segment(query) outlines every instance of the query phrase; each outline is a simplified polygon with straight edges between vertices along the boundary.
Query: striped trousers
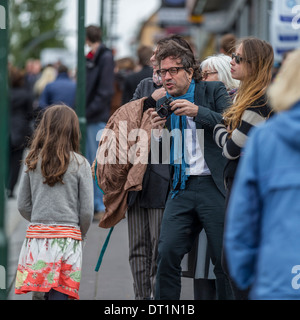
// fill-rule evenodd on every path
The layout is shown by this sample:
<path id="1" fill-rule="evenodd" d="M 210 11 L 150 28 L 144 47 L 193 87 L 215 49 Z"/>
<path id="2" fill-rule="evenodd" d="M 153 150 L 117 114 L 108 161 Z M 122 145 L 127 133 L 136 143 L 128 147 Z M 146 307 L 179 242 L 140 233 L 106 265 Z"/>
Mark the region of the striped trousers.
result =
<path id="1" fill-rule="evenodd" d="M 133 206 L 129 209 L 127 214 L 128 226 L 129 248 L 129 262 L 133 278 L 133 285 L 136 300 L 145 300 L 155 298 L 155 283 L 157 268 L 157 258 L 160 229 L 164 209 L 152 209 L 140 208 L 138 196 Z"/>

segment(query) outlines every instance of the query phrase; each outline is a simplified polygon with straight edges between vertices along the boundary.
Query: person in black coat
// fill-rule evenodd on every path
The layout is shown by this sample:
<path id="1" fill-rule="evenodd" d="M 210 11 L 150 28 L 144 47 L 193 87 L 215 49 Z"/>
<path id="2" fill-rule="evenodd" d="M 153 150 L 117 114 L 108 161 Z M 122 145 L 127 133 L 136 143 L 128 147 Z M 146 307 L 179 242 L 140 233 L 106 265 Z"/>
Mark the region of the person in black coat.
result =
<path id="1" fill-rule="evenodd" d="M 23 72 L 12 66 L 9 69 L 10 91 L 9 99 L 10 104 L 9 141 L 9 170 L 7 184 L 7 191 L 8 197 L 14 197 L 14 189 L 18 179 L 23 153 L 26 147 L 28 140 L 32 133 L 31 124 L 31 119 L 33 111 L 33 98 L 30 92 L 25 87 L 25 80 Z"/>
<path id="2" fill-rule="evenodd" d="M 86 43 L 91 49 L 86 58 L 86 136 L 85 155 L 91 165 L 95 159 L 98 146 L 102 131 L 105 127 L 111 112 L 111 103 L 114 91 L 114 58 L 111 50 L 106 47 L 102 42 L 101 29 L 97 26 L 91 25 L 86 28 Z M 94 201 L 95 219 L 105 211 L 105 207 L 103 201 L 103 195 L 94 181 Z"/>
<path id="3" fill-rule="evenodd" d="M 141 70 L 137 72 L 135 72 L 127 76 L 124 80 L 124 84 L 122 100 L 122 105 L 126 104 L 127 103 L 132 99 L 136 89 L 140 82 L 144 79 L 150 77 L 152 77 L 153 73 L 153 69 L 150 65 L 150 59 L 153 53 L 153 51 L 151 47 L 147 46 L 141 46 L 138 50 L 137 55 L 138 53 L 139 65 L 141 66 Z"/>

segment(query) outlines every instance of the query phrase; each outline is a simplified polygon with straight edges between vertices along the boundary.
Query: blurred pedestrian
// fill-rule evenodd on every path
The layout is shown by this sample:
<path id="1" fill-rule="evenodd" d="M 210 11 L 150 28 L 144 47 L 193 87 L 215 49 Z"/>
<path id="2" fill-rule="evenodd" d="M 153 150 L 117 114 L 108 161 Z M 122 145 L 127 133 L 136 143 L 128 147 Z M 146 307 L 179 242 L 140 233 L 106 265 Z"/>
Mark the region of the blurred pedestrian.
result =
<path id="1" fill-rule="evenodd" d="M 199 236 L 198 244 L 196 242 L 196 256 L 190 258 L 195 266 L 195 273 L 193 274 L 194 280 L 194 292 L 195 300 L 214 300 L 216 297 L 215 280 L 215 276 L 213 272 L 213 264 L 211 260 L 205 230 L 202 230 Z M 202 81 L 219 81 L 223 82 L 229 95 L 233 98 L 241 82 L 232 78 L 231 73 L 231 59 L 228 55 L 221 54 L 207 57 L 200 65 L 202 72 Z"/>
<path id="2" fill-rule="evenodd" d="M 139 71 L 129 75 L 124 79 L 124 84 L 122 100 L 122 105 L 125 104 L 131 100 L 136 89 L 141 80 L 146 79 L 144 78 L 152 77 L 153 71 L 153 70 L 150 64 L 150 59 L 152 55 L 153 49 L 149 46 L 140 46 L 137 52 L 138 58 L 138 65 L 141 69 Z"/>
<path id="3" fill-rule="evenodd" d="M 9 170 L 7 188 L 8 197 L 14 197 L 14 192 L 18 179 L 24 151 L 27 146 L 27 143 L 32 133 L 31 121 L 33 114 L 33 98 L 31 93 L 25 86 L 25 81 L 24 72 L 13 66 L 9 66 L 9 71 L 9 136 L 9 156 L 8 160 L 9 164 Z"/>
<path id="4" fill-rule="evenodd" d="M 159 52 L 156 56 L 160 67 L 158 73 L 162 78 L 163 84 L 167 91 L 167 96 L 158 101 L 156 105 L 160 106 L 169 98 L 175 100 L 170 103 L 170 107 L 173 113 L 167 118 L 162 118 L 155 110 L 152 115 L 152 128 L 160 130 L 165 126 L 176 136 L 171 140 L 170 163 L 172 171 L 171 191 L 170 191 L 163 216 L 158 247 L 158 267 L 156 281 L 156 300 L 179 300 L 181 291 L 181 262 L 184 255 L 190 251 L 195 240 L 202 228 L 206 231 L 214 265 L 214 272 L 216 277 L 217 299 L 231 299 L 231 289 L 227 278 L 221 266 L 221 257 L 223 237 L 224 209 L 225 192 L 222 176 L 225 160 L 212 139 L 212 133 L 214 126 L 222 120 L 222 113 L 229 105 L 229 97 L 223 83 L 199 81 L 201 77 L 199 65 L 194 56 L 193 51 L 186 48 L 172 40 L 159 48 Z"/>
<path id="5" fill-rule="evenodd" d="M 124 88 L 124 81 L 126 77 L 134 72 L 136 65 L 136 64 L 133 58 L 129 57 L 125 57 L 123 58 L 118 59 L 115 61 L 114 76 L 114 94 L 112 99 L 110 116 L 111 115 L 112 115 L 118 108 L 122 106 L 122 99 Z"/>
<path id="6" fill-rule="evenodd" d="M 271 82 L 272 76 L 272 69 L 274 61 L 274 55 L 272 46 L 265 41 L 255 38 L 250 37 L 242 40 L 238 45 L 236 52 L 232 54 L 231 69 L 232 77 L 240 81 L 240 85 L 233 105 L 224 114 L 224 123 L 216 126 L 214 130 L 214 137 L 217 145 L 223 149 L 223 155 L 228 160 L 224 171 L 224 178 L 227 190 L 226 201 L 227 206 L 239 161 L 243 154 L 242 150 L 246 142 L 250 129 L 269 118 L 271 111 L 266 94 L 267 89 Z M 240 292 L 232 282 L 235 293 L 236 299 L 247 299 L 247 292 Z M 227 271 L 226 262 L 226 253 L 225 251 L 223 268 Z"/>
<path id="7" fill-rule="evenodd" d="M 39 78 L 41 74 L 41 64 L 39 59 L 29 59 L 26 61 L 25 70 L 25 87 L 31 92 L 33 92 L 33 89 L 36 82 Z"/>
<path id="8" fill-rule="evenodd" d="M 235 35 L 230 33 L 227 33 L 222 36 L 220 40 L 220 46 L 219 53 L 221 53 L 230 56 L 234 53 L 236 46 L 236 44 L 237 40 Z"/>
<path id="9" fill-rule="evenodd" d="M 57 75 L 57 71 L 55 67 L 51 65 L 47 65 L 42 71 L 40 76 L 39 78 L 35 83 L 33 89 L 34 97 L 38 102 L 40 98 L 40 97 L 46 86 L 48 84 L 52 82 L 56 79 Z M 38 107 L 38 103 L 37 101 L 37 105 Z"/>
<path id="10" fill-rule="evenodd" d="M 59 64 L 58 66 L 56 79 L 52 82 L 47 84 L 44 89 L 40 97 L 39 102 L 39 108 L 44 109 L 51 105 L 58 104 L 64 104 L 74 109 L 75 109 L 76 89 L 76 83 L 70 78 L 68 73 L 69 71 L 67 67 L 63 64 Z"/>
<path id="11" fill-rule="evenodd" d="M 57 71 L 55 67 L 50 64 L 48 65 L 42 69 L 41 73 L 38 79 L 35 83 L 33 89 L 33 98 L 34 96 L 33 108 L 34 112 L 33 127 L 36 128 L 41 118 L 42 114 L 41 110 L 39 107 L 39 101 L 42 94 L 44 90 L 47 85 L 55 80 L 57 76 Z"/>
<path id="12" fill-rule="evenodd" d="M 274 116 L 264 124 L 252 130 L 238 169 L 229 205 L 225 236 L 225 246 L 228 263 L 229 271 L 237 286 L 242 290 L 250 289 L 249 298 L 255 300 L 299 300 L 299 248 L 300 228 L 299 202 L 300 196 L 300 146 L 299 142 L 300 126 L 300 93 L 299 89 L 300 75 L 300 49 L 289 55 L 282 68 L 278 79 L 272 84 L 268 93 L 271 105 L 278 114 Z"/>
<path id="13" fill-rule="evenodd" d="M 45 292 L 45 299 L 54 300 L 80 299 L 78 294 L 80 284 L 82 260 L 82 240 L 85 238 L 93 217 L 93 181 L 90 166 L 87 160 L 79 154 L 80 131 L 78 117 L 72 109 L 64 105 L 55 105 L 46 110 L 35 132 L 28 155 L 25 160 L 25 168 L 22 174 L 18 196 L 18 208 L 22 216 L 30 222 L 26 234 L 26 238 L 21 249 L 17 272 L 15 294 L 22 294 L 30 292 Z"/>
<path id="14" fill-rule="evenodd" d="M 87 123 L 86 128 L 86 157 L 91 165 L 96 157 L 97 150 L 102 131 L 105 127 L 110 116 L 111 102 L 114 91 L 114 61 L 112 51 L 105 46 L 102 42 L 101 29 L 96 26 L 91 25 L 86 28 L 86 43 L 91 49 L 86 58 L 86 119 Z M 103 203 L 103 195 L 94 181 L 94 200 L 95 218 L 106 210 Z"/>

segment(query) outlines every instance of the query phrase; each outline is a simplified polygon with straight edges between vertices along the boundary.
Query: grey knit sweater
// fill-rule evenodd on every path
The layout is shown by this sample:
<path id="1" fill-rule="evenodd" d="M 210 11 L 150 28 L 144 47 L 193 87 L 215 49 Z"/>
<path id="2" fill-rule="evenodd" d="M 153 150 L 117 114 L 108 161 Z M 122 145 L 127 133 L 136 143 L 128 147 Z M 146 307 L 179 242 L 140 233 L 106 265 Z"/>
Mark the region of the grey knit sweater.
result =
<path id="1" fill-rule="evenodd" d="M 18 210 L 24 218 L 32 223 L 52 225 L 64 225 L 79 226 L 83 236 L 85 236 L 89 228 L 92 221 L 94 211 L 93 204 L 93 183 L 91 169 L 87 160 L 82 156 L 76 153 L 72 153 L 70 159 L 69 167 L 63 177 L 64 184 L 57 183 L 52 187 L 42 182 L 45 180 L 41 173 L 41 160 L 34 171 L 25 172 L 27 169 L 25 165 L 19 185 L 18 200 Z"/>

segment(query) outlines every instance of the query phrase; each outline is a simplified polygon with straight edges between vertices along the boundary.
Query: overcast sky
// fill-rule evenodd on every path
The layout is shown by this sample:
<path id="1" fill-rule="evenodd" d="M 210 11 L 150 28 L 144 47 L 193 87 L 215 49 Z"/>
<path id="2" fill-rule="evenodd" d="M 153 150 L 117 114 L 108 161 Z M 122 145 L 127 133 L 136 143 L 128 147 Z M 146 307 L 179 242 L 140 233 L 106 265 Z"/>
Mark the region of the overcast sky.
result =
<path id="1" fill-rule="evenodd" d="M 117 53 L 116 57 L 120 58 L 130 54 L 129 44 L 135 33 L 139 24 L 144 21 L 154 13 L 158 8 L 161 2 L 160 0 L 115 0 L 118 2 L 116 16 L 116 27 L 115 32 L 119 38 L 116 49 L 117 49 Z M 86 16 L 85 25 L 94 24 L 99 24 L 100 18 L 100 0 L 86 0 Z M 77 28 L 77 0 L 67 0 L 68 3 L 65 22 L 65 28 L 69 31 L 74 31 L 75 35 Z M 77 49 L 77 38 L 74 36 L 69 36 L 67 42 L 67 43 L 72 51 Z M 106 0 L 107 3 L 112 0 Z"/>

